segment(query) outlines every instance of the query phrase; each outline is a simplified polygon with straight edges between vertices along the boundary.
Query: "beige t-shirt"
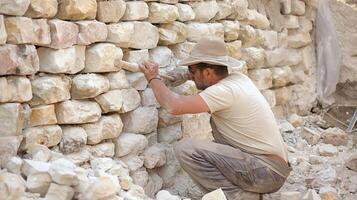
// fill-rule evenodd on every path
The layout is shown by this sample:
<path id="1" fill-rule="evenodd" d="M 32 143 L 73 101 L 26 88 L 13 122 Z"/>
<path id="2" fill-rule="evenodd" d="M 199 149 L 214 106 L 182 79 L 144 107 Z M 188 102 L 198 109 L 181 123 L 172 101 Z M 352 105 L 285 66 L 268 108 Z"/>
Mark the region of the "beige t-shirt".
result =
<path id="1" fill-rule="evenodd" d="M 277 155 L 287 160 L 287 152 L 281 135 L 278 128 L 275 118 L 267 101 L 254 84 L 246 75 L 239 73 L 232 73 L 227 77 L 218 82 L 218 83 L 207 88 L 199 94 L 207 104 L 212 115 L 212 119 L 215 124 L 217 129 L 231 146 L 241 148 L 246 152 L 254 154 L 272 154 Z"/>

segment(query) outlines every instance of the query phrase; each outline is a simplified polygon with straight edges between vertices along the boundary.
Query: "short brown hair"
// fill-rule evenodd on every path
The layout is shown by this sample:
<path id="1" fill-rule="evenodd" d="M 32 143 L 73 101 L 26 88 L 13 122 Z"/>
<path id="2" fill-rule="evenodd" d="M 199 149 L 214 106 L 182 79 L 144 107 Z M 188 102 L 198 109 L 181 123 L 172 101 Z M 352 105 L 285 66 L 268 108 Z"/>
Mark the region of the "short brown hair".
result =
<path id="1" fill-rule="evenodd" d="M 215 73 L 217 75 L 223 77 L 223 76 L 227 76 L 228 74 L 228 70 L 226 66 L 221 65 L 217 65 L 205 63 L 198 63 L 197 65 L 199 70 L 202 71 L 207 68 L 208 68 L 212 69 Z"/>

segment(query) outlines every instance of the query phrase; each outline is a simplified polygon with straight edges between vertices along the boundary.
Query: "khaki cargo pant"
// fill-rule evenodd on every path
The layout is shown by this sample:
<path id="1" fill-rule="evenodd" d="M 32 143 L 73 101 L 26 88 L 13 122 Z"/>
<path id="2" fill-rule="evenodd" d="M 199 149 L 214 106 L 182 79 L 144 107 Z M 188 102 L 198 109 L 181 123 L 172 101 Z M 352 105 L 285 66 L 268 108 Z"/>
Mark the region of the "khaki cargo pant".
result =
<path id="1" fill-rule="evenodd" d="M 207 141 L 191 139 L 182 139 L 175 147 L 175 154 L 182 167 L 198 185 L 205 194 L 216 189 L 221 188 L 225 193 L 228 200 L 259 200 L 259 193 L 271 193 L 277 191 L 284 183 L 286 178 L 278 174 L 262 164 L 262 161 L 250 154 L 243 152 L 238 149 L 228 145 Z"/>

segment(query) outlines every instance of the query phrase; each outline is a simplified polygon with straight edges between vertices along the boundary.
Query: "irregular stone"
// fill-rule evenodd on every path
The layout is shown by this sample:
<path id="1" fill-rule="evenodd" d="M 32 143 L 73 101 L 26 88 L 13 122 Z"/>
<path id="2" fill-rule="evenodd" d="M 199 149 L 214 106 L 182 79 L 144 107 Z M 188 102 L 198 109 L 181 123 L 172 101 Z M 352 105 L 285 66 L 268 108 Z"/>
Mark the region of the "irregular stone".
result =
<path id="1" fill-rule="evenodd" d="M 4 136 L 0 137 L 0 155 L 1 153 L 0 161 L 0 165 L 1 167 L 6 166 L 4 165 L 9 162 L 7 161 L 12 158 L 14 156 L 16 156 L 20 145 L 23 138 L 23 136 L 19 135 L 21 136 Z"/>
<path id="2" fill-rule="evenodd" d="M 248 1 L 246 0 L 235 0 L 237 1 L 232 1 L 232 5 L 231 3 L 232 9 L 232 13 L 226 18 L 231 19 L 235 19 L 242 20 L 246 18 L 247 18 L 248 13 Z"/>
<path id="3" fill-rule="evenodd" d="M 1 126 L 0 135 L 1 137 L 6 136 L 12 136 L 21 135 L 22 133 L 22 125 L 24 118 L 23 108 L 22 108 L 21 104 L 15 103 L 7 103 L 3 104 L 0 104 L 0 122 Z"/>
<path id="4" fill-rule="evenodd" d="M 33 43 L 33 44 L 41 46 L 46 46 L 50 44 L 51 42 L 50 27 L 47 22 L 47 19 L 36 19 L 32 20 L 33 24 L 33 28 L 35 40 Z"/>
<path id="5" fill-rule="evenodd" d="M 133 183 L 142 187 L 145 187 L 143 186 L 147 185 L 148 181 L 149 178 L 148 173 L 145 168 L 141 168 L 135 171 L 130 174 L 133 180 Z"/>
<path id="6" fill-rule="evenodd" d="M 157 132 L 153 132 L 149 134 L 147 134 L 145 135 L 148 141 L 148 146 L 151 146 L 157 143 L 158 143 L 157 134 Z"/>
<path id="7" fill-rule="evenodd" d="M 283 105 L 287 104 L 292 94 L 292 92 L 291 88 L 287 87 L 281 87 L 283 88 L 276 89 L 274 90 L 276 98 L 276 105 Z"/>
<path id="8" fill-rule="evenodd" d="M 158 173 L 161 178 L 162 176 L 163 182 L 163 187 L 170 187 L 174 184 L 175 180 L 176 182 L 177 174 L 181 168 L 181 167 L 175 156 L 175 155 L 174 151 L 172 147 L 167 147 L 166 150 L 166 164 L 158 169 Z"/>
<path id="9" fill-rule="evenodd" d="M 161 177 L 156 173 L 158 172 L 153 171 L 149 171 L 148 175 L 149 175 L 147 184 L 144 187 L 145 193 L 150 197 L 154 197 L 157 192 L 162 188 L 163 181 Z"/>
<path id="10" fill-rule="evenodd" d="M 286 15 L 285 18 L 285 28 L 290 29 L 295 29 L 299 28 L 299 25 L 298 16 L 290 15 Z"/>
<path id="11" fill-rule="evenodd" d="M 182 116 L 180 115 L 173 115 L 169 113 L 166 109 L 162 108 L 160 108 L 159 111 L 159 127 L 166 127 L 177 123 L 182 121 Z"/>
<path id="12" fill-rule="evenodd" d="M 214 18 L 212 19 L 215 20 L 220 20 L 224 19 L 230 15 L 231 15 L 233 10 L 232 9 L 231 2 L 229 1 L 218 1 L 217 3 L 218 7 L 218 11 Z"/>
<path id="13" fill-rule="evenodd" d="M 126 8 L 125 13 L 121 19 L 121 20 L 128 21 L 135 21 L 144 20 L 148 18 L 149 16 L 149 7 L 146 2 L 142 1 L 128 1 L 130 2 L 126 2 Z"/>
<path id="14" fill-rule="evenodd" d="M 134 26 L 134 31 L 131 36 L 130 42 L 128 47 L 130 47 L 136 49 L 150 49 L 156 47 L 158 43 L 159 39 L 159 32 L 157 27 L 148 22 L 132 22 Z M 141 34 L 145 32 L 145 35 Z"/>
<path id="15" fill-rule="evenodd" d="M 124 70 L 119 70 L 121 71 L 109 73 L 105 76 L 108 78 L 110 85 L 110 90 L 121 89 L 126 89 L 130 87 L 129 83 L 126 77 L 125 72 Z"/>
<path id="16" fill-rule="evenodd" d="M 25 159 L 24 160 L 23 165 L 21 170 L 23 175 L 24 174 L 27 177 L 31 175 L 31 174 L 48 173 L 48 172 L 50 168 L 51 164 L 46 162 L 36 161 Z"/>
<path id="17" fill-rule="evenodd" d="M 222 23 L 224 27 L 224 39 L 226 42 L 233 41 L 238 39 L 240 26 L 239 21 L 235 21 L 223 20 Z"/>
<path id="18" fill-rule="evenodd" d="M 102 75 L 90 73 L 91 74 L 81 74 L 77 75 L 72 79 L 71 94 L 72 99 L 82 99 L 93 98 L 103 93 L 107 92 L 110 88 L 109 80 L 104 76 Z"/>
<path id="19" fill-rule="evenodd" d="M 21 197 L 25 192 L 26 187 L 25 186 L 25 182 L 21 176 L 2 171 L 1 173 L 0 171 L 0 195 L 8 200 L 13 200 L 20 199 Z M 1 5 L 0 3 L 0 7 L 1 9 Z"/>
<path id="20" fill-rule="evenodd" d="M 52 75 L 46 75 L 41 77 L 35 77 L 32 81 L 31 80 L 33 97 L 31 101 L 29 102 L 31 106 L 35 106 L 37 105 L 57 103 L 58 102 L 70 99 L 70 94 L 69 89 L 71 85 L 71 80 L 69 77 L 61 75 L 62 76 Z"/>
<path id="21" fill-rule="evenodd" d="M 56 104 L 55 108 L 58 124 L 78 124 L 94 122 L 98 121 L 101 115 L 101 111 L 100 107 L 96 102 L 83 100 L 69 100 Z"/>
<path id="22" fill-rule="evenodd" d="M 344 145 L 346 145 L 348 141 L 348 136 L 346 132 L 337 127 L 333 127 L 335 128 L 329 128 L 323 131 L 322 135 L 323 139 L 323 142 L 327 144 L 331 144 L 335 146 Z"/>
<path id="23" fill-rule="evenodd" d="M 332 145 L 330 144 L 322 144 L 318 147 L 319 153 L 322 156 L 327 156 L 329 157 L 334 156 L 338 154 L 338 149 Z"/>
<path id="24" fill-rule="evenodd" d="M 115 138 L 119 136 L 122 131 L 123 127 L 123 124 L 119 115 L 117 114 L 111 114 L 113 115 L 102 116 L 99 120 L 98 122 L 90 124 L 83 124 L 82 126 L 85 130 L 87 134 L 87 144 L 97 144 L 101 142 L 102 140 Z"/>
<path id="25" fill-rule="evenodd" d="M 8 172 L 20 175 L 21 173 L 21 169 L 23 162 L 21 158 L 17 157 L 14 156 L 14 157 L 9 158 L 4 166 L 5 168 Z M 5 155 L 3 154 L 2 154 L 3 156 Z"/>
<path id="26" fill-rule="evenodd" d="M 282 6 L 281 10 L 282 14 L 287 15 L 291 13 L 291 0 L 282 0 L 281 2 Z"/>
<path id="27" fill-rule="evenodd" d="M 182 133 L 183 137 L 212 140 L 212 135 L 211 133 L 212 131 L 210 123 L 210 115 L 207 113 L 201 113 L 199 114 L 195 114 L 183 115 L 182 120 Z"/>
<path id="28" fill-rule="evenodd" d="M 140 100 L 140 95 L 134 88 L 130 88 L 128 89 L 124 89 L 122 90 L 123 102 L 124 102 L 122 106 L 121 113 L 125 113 L 133 110 L 137 108 L 140 106 L 141 98 Z"/>
<path id="29" fill-rule="evenodd" d="M 282 64 L 281 62 L 281 65 L 294 66 L 299 64 L 300 62 L 301 64 L 302 58 L 301 51 L 298 50 L 300 49 L 285 49 L 286 53 L 287 51 L 287 55 L 288 56 L 284 57 Z"/>
<path id="30" fill-rule="evenodd" d="M 177 7 L 179 15 L 177 19 L 179 21 L 184 22 L 193 20 L 195 17 L 195 13 L 190 5 L 179 3 L 175 5 Z"/>
<path id="31" fill-rule="evenodd" d="M 273 49 L 277 48 L 279 44 L 278 41 L 278 33 L 275 31 L 270 30 L 266 30 L 262 32 L 264 36 L 264 42 L 263 47 L 267 49 Z"/>
<path id="32" fill-rule="evenodd" d="M 3 0 L 0 4 L 0 13 L 2 14 L 9 15 L 13 15 L 20 16 L 24 15 L 30 4 L 30 1 L 32 0 Z"/>
<path id="33" fill-rule="evenodd" d="M 272 72 L 268 69 L 254 69 L 256 70 L 251 70 L 248 72 L 250 77 L 257 87 L 259 89 L 264 90 L 262 89 L 267 89 L 272 87 Z"/>
<path id="34" fill-rule="evenodd" d="M 264 38 L 263 32 L 255 29 L 249 25 L 243 25 L 240 27 L 239 38 L 242 42 L 242 46 L 245 47 L 252 47 L 250 46 L 258 47 L 265 43 Z"/>
<path id="35" fill-rule="evenodd" d="M 149 50 L 150 60 L 151 60 L 159 64 L 160 68 L 164 68 L 165 67 L 170 66 L 174 59 L 174 56 L 172 52 L 168 47 L 163 46 L 159 46 Z"/>
<path id="36" fill-rule="evenodd" d="M 167 23 L 175 21 L 179 16 L 178 8 L 176 6 L 172 5 L 159 3 L 154 2 L 149 4 L 149 14 L 148 21 L 151 23 Z"/>
<path id="37" fill-rule="evenodd" d="M 118 71 L 121 69 L 118 65 L 119 61 L 122 59 L 123 53 L 121 49 L 117 47 L 113 44 L 105 43 L 98 43 L 92 45 L 86 49 L 85 58 L 85 67 L 83 71 L 84 72 L 88 73 L 89 72 L 96 72 L 94 73 L 103 72 L 107 72 Z"/>
<path id="38" fill-rule="evenodd" d="M 142 50 L 128 50 L 124 51 L 123 60 L 124 60 L 131 63 L 140 63 L 146 60 L 149 60 L 149 51 L 148 49 L 144 49 Z"/>
<path id="39" fill-rule="evenodd" d="M 281 10 L 282 10 L 281 1 L 270 1 L 266 3 L 264 7 L 265 7 L 266 14 L 270 21 L 272 29 L 278 32 L 281 32 L 284 27 L 284 15 L 282 15 Z"/>
<path id="40" fill-rule="evenodd" d="M 57 125 L 47 125 L 49 126 L 45 126 L 33 127 L 24 129 L 24 142 L 22 148 L 23 149 L 25 150 L 36 144 L 41 144 L 50 147 L 57 145 L 61 141 L 62 137 L 62 132 L 61 128 Z"/>
<path id="41" fill-rule="evenodd" d="M 119 22 L 121 23 L 116 23 L 107 25 L 108 32 L 107 41 L 113 43 L 114 43 L 120 47 L 125 48 L 129 47 L 131 43 L 132 34 L 133 36 L 135 29 L 134 31 L 135 26 L 134 23 L 130 22 Z"/>
<path id="42" fill-rule="evenodd" d="M 221 188 L 218 189 L 208 193 L 203 196 L 202 200 L 226 200 L 225 194 L 224 193 Z"/>
<path id="43" fill-rule="evenodd" d="M 116 145 L 115 152 L 116 150 L 115 155 L 117 157 L 121 157 L 129 155 L 134 156 L 140 154 L 138 153 L 142 153 L 147 146 L 148 142 L 145 136 L 139 134 L 129 133 L 122 133 L 115 142 L 115 147 Z"/>
<path id="44" fill-rule="evenodd" d="M 91 153 L 89 152 L 89 148 L 87 148 L 86 146 L 82 148 L 77 152 L 74 152 L 66 155 L 66 156 L 60 158 L 64 158 L 67 159 L 72 162 L 76 165 L 83 165 L 89 162 L 92 157 Z"/>
<path id="45" fill-rule="evenodd" d="M 162 146 L 161 144 L 156 144 L 152 146 L 151 146 L 145 150 L 144 154 L 143 152 L 144 158 L 144 166 L 149 169 L 153 169 L 154 168 L 163 166 L 166 162 L 166 157 L 165 150 Z"/>
<path id="46" fill-rule="evenodd" d="M 345 163 L 345 166 L 349 169 L 354 171 L 357 172 L 357 154 L 352 155 Z"/>
<path id="47" fill-rule="evenodd" d="M 157 108 L 161 107 L 160 106 L 160 105 L 156 99 L 156 98 L 152 89 L 151 88 L 147 88 L 143 91 L 142 91 L 140 95 L 141 95 L 141 104 L 144 106 L 153 106 Z"/>
<path id="48" fill-rule="evenodd" d="M 221 38 L 223 41 L 224 37 L 224 26 L 220 23 L 203 23 L 195 22 L 191 22 L 187 24 L 187 40 L 193 42 L 197 42 L 203 37 L 214 37 Z"/>
<path id="49" fill-rule="evenodd" d="M 0 102 L 24 102 L 28 101 L 32 99 L 32 93 L 30 80 L 25 77 L 17 76 L 8 76 L 6 77 L 0 77 L 0 87 L 3 91 L 0 95 Z"/>
<path id="50" fill-rule="evenodd" d="M 171 50 L 173 52 L 174 56 L 178 58 L 178 59 L 182 59 L 187 58 L 195 45 L 195 43 L 186 41 L 186 42 L 181 43 L 173 45 L 168 46 Z"/>
<path id="51" fill-rule="evenodd" d="M 242 43 L 240 40 L 235 40 L 237 41 L 231 42 L 226 43 L 226 47 L 228 51 L 229 56 L 230 56 L 237 59 L 241 59 L 242 55 L 241 49 Z M 245 67 L 247 67 L 246 64 Z"/>
<path id="52" fill-rule="evenodd" d="M 56 15 L 57 11 L 58 4 L 57 0 L 49 0 L 45 1 L 39 0 L 31 0 L 30 3 L 30 4 L 25 14 L 25 16 L 32 18 L 52 18 Z"/>
<path id="53" fill-rule="evenodd" d="M 100 106 L 101 106 L 103 113 L 113 112 L 114 111 L 118 112 L 120 111 L 122 107 L 124 102 L 123 101 L 122 90 L 112 90 L 108 92 L 107 92 L 96 97 L 95 99 Z"/>
<path id="54" fill-rule="evenodd" d="M 124 131 L 129 132 L 144 134 L 150 133 L 155 130 L 158 124 L 158 112 L 156 108 L 154 107 L 140 107 L 135 110 L 131 112 L 127 113 L 124 114 L 122 119 L 124 124 Z M 136 123 L 138 121 L 142 122 L 140 124 Z"/>
<path id="55" fill-rule="evenodd" d="M 276 88 L 285 86 L 293 82 L 294 76 L 293 72 L 290 67 L 286 66 L 284 67 L 276 68 L 272 68 L 271 71 L 272 71 L 273 83 L 273 87 L 275 87 Z"/>
<path id="56" fill-rule="evenodd" d="M 294 191 L 287 191 L 285 192 L 281 192 L 281 200 L 301 200 L 301 196 L 300 192 Z"/>
<path id="57" fill-rule="evenodd" d="M 305 13 L 305 2 L 300 0 L 291 0 L 291 14 L 294 15 L 304 15 Z"/>
<path id="58" fill-rule="evenodd" d="M 55 109 L 54 105 L 43 105 L 45 106 L 40 106 L 32 108 L 31 109 L 29 124 L 31 126 L 48 125 L 52 125 L 57 123 L 57 117 L 56 119 Z"/>
<path id="59" fill-rule="evenodd" d="M 51 176 L 46 172 L 44 173 L 36 173 L 30 174 L 27 178 L 26 183 L 26 187 L 28 190 L 29 191 L 33 193 L 38 193 L 43 197 L 45 196 L 52 181 Z"/>
<path id="60" fill-rule="evenodd" d="M 115 144 L 111 142 L 105 142 L 107 143 L 102 143 L 92 146 L 90 146 L 90 152 L 93 156 L 98 157 L 113 157 L 115 154 Z"/>
<path id="61" fill-rule="evenodd" d="M 270 23 L 266 16 L 257 12 L 256 10 L 251 10 L 249 9 L 247 13 L 247 19 L 245 21 L 250 25 L 256 28 L 261 29 L 266 29 L 270 27 Z"/>
<path id="62" fill-rule="evenodd" d="M 194 21 L 201 22 L 208 22 L 217 14 L 219 9 L 218 5 L 216 1 L 198 1 L 196 2 L 190 2 L 189 4 L 192 8 L 195 14 L 195 16 Z"/>
<path id="63" fill-rule="evenodd" d="M 249 70 L 250 69 L 255 69 L 263 67 L 265 63 L 265 56 L 264 49 L 252 47 L 248 47 L 250 48 L 243 48 L 242 51 L 242 60 L 246 61 Z"/>
<path id="64" fill-rule="evenodd" d="M 77 126 L 64 126 L 62 127 L 63 137 L 59 145 L 61 152 L 68 154 L 69 153 L 78 152 L 87 142 L 87 134 L 85 130 L 81 127 Z"/>
<path id="65" fill-rule="evenodd" d="M 75 172 L 76 166 L 76 165 L 69 161 L 65 159 L 59 159 L 52 162 L 49 170 L 49 174 L 50 174 L 53 181 L 59 184 L 64 185 L 69 185 L 67 186 L 73 185 L 77 185 L 79 182 L 79 180 Z"/>
<path id="66" fill-rule="evenodd" d="M 304 16 L 299 16 L 298 18 L 299 24 L 299 26 L 302 32 L 310 32 L 313 28 L 313 26 L 312 21 L 311 21 Z"/>
<path id="67" fill-rule="evenodd" d="M 58 6 L 58 12 L 56 17 L 61 19 L 68 20 L 78 20 L 91 19 L 95 19 L 97 11 L 97 1 L 95 0 L 85 0 L 87 1 L 79 0 L 60 0 Z"/>
<path id="68" fill-rule="evenodd" d="M 129 83 L 131 87 L 136 89 L 137 90 L 141 91 L 146 89 L 148 84 L 148 83 L 143 73 L 139 72 L 135 72 L 137 73 L 133 73 L 127 74 L 127 78 Z"/>
<path id="69" fill-rule="evenodd" d="M 121 159 L 127 166 L 130 171 L 131 172 L 135 171 L 141 168 L 142 166 L 143 168 L 144 161 L 144 157 L 142 156 L 134 156 L 131 155 L 123 157 Z"/>
<path id="70" fill-rule="evenodd" d="M 120 185 L 117 177 L 112 176 L 104 173 L 104 174 L 97 178 L 93 179 L 83 194 L 82 198 L 83 200 L 100 199 L 114 199 L 111 197 L 114 197 L 119 189 L 120 189 Z"/>
<path id="71" fill-rule="evenodd" d="M 179 196 L 171 195 L 170 192 L 169 192 L 165 190 L 162 190 L 158 192 L 156 196 L 156 199 L 159 200 L 180 200 L 181 198 Z"/>
<path id="72" fill-rule="evenodd" d="M 33 144 L 28 148 L 26 152 L 31 156 L 32 160 L 38 161 L 47 162 L 51 159 L 52 155 L 52 153 L 47 146 L 42 145 L 38 144 Z"/>
<path id="73" fill-rule="evenodd" d="M 312 189 L 309 189 L 307 193 L 303 196 L 303 200 L 321 200 L 320 196 L 316 193 L 316 191 Z"/>
<path id="74" fill-rule="evenodd" d="M 79 26 L 79 31 L 77 40 L 77 44 L 80 45 L 89 45 L 93 43 L 106 41 L 108 33 L 108 30 L 106 24 L 96 21 L 78 21 L 75 23 Z M 114 2 L 121 2 L 119 1 L 113 1 Z M 109 1 L 109 2 L 113 2 L 111 1 Z"/>
<path id="75" fill-rule="evenodd" d="M 185 24 L 180 22 L 174 21 L 175 22 L 162 24 L 159 27 L 159 44 L 162 45 L 171 45 L 181 43 L 186 41 L 187 35 L 186 26 Z"/>
<path id="76" fill-rule="evenodd" d="M 101 1 L 97 2 L 97 15 L 96 19 L 99 21 L 106 23 L 117 22 L 122 18 L 125 12 L 127 3 L 123 0 L 116 0 L 114 1 Z"/>
<path id="77" fill-rule="evenodd" d="M 26 17 L 6 17 L 4 21 L 7 33 L 7 43 L 18 44 L 30 44 L 36 42 L 34 30 L 33 23 L 31 19 Z"/>
<path id="78" fill-rule="evenodd" d="M 51 183 L 49 188 L 46 194 L 45 199 L 48 200 L 70 200 L 72 199 L 74 195 L 74 191 L 72 187 L 64 185 L 54 184 L 56 183 Z"/>
<path id="79" fill-rule="evenodd" d="M 263 90 L 265 91 L 261 91 L 262 95 L 264 96 L 271 108 L 274 107 L 275 107 L 276 103 L 275 92 L 272 90 Z"/>
<path id="80" fill-rule="evenodd" d="M 158 129 L 158 142 L 163 143 L 172 143 L 177 141 L 182 138 L 183 133 L 182 135 L 181 123 L 176 123 L 176 124 L 169 126 L 161 128 Z"/>
<path id="81" fill-rule="evenodd" d="M 7 40 L 7 35 L 5 26 L 4 21 L 4 16 L 2 15 L 0 15 L 0 44 L 5 44 Z"/>
<path id="82" fill-rule="evenodd" d="M 311 43 L 312 41 L 310 34 L 307 32 L 297 32 L 293 34 L 288 36 L 288 47 L 295 48 L 300 48 L 305 46 Z"/>
<path id="83" fill-rule="evenodd" d="M 51 37 L 51 44 L 48 46 L 55 49 L 61 49 L 70 47 L 76 44 L 78 36 L 79 30 L 78 26 L 74 23 L 57 19 L 52 19 L 47 21 L 50 27 Z"/>

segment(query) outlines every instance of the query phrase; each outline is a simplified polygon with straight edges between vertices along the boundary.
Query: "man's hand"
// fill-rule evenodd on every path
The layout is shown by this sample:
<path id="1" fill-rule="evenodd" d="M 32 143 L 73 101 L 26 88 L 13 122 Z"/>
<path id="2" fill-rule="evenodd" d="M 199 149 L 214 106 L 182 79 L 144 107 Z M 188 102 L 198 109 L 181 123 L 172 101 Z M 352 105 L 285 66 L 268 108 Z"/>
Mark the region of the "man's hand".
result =
<path id="1" fill-rule="evenodd" d="M 145 61 L 140 64 L 139 65 L 140 71 L 144 73 L 146 79 L 149 81 L 154 78 L 160 78 L 159 73 L 159 65 L 156 63 L 152 61 Z"/>
<path id="2" fill-rule="evenodd" d="M 188 80 L 192 79 L 191 78 L 191 76 L 187 68 L 183 67 L 177 67 L 172 70 L 167 72 L 166 74 L 169 76 L 174 78 L 174 80 L 173 81 L 169 80 L 165 81 L 166 84 L 174 87 L 182 84 Z"/>

